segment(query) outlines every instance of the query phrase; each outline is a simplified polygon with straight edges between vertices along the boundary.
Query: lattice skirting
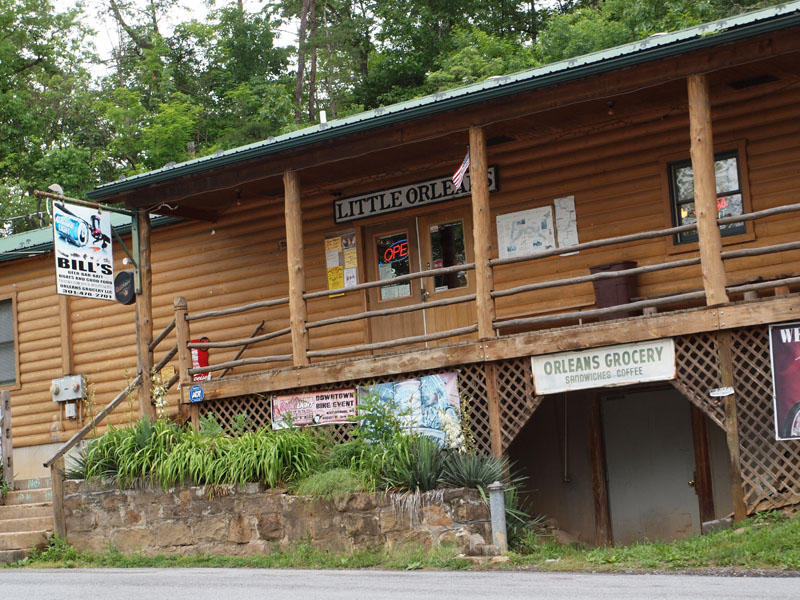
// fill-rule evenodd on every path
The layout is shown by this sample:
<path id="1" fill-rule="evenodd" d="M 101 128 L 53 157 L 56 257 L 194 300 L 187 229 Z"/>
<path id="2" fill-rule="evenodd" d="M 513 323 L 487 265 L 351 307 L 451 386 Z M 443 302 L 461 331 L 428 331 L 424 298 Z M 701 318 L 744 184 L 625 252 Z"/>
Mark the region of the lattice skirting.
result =
<path id="1" fill-rule="evenodd" d="M 734 377 L 737 394 L 741 467 L 746 505 L 750 511 L 779 507 L 800 502 L 800 441 L 775 441 L 774 437 L 771 376 L 767 325 L 733 330 Z M 708 395 L 709 390 L 719 386 L 720 376 L 717 360 L 716 333 L 703 333 L 675 337 L 677 378 L 672 384 L 721 428 L 725 427 L 724 403 Z M 500 423 L 503 450 L 507 449 L 543 399 L 534 395 L 530 359 L 522 357 L 495 363 L 496 385 L 500 399 Z M 491 453 L 490 421 L 487 394 L 486 367 L 482 364 L 467 364 L 456 368 L 462 407 L 469 416 L 476 448 L 486 454 Z M 208 402 L 205 406 L 207 413 L 214 413 L 223 425 L 231 423 L 238 413 L 246 412 L 254 428 L 271 425 L 270 396 L 257 394 Z M 337 383 L 312 389 L 332 389 L 397 381 L 442 371 L 428 370 L 387 377 Z M 350 424 L 319 427 L 337 442 L 349 440 Z M 281 392 L 286 393 L 310 391 L 311 387 Z"/>
<path id="2" fill-rule="evenodd" d="M 800 502 L 800 441 L 776 441 L 773 420 L 772 382 L 769 350 L 768 325 L 733 330 L 734 383 L 737 394 L 737 403 L 740 462 L 745 501 L 749 512 L 784 506 Z M 720 374 L 716 359 L 716 335 L 712 333 L 676 337 L 676 361 L 678 377 L 673 385 L 709 416 L 719 427 L 725 428 L 725 414 L 723 402 L 708 395 L 709 390 L 719 386 Z"/>
<path id="3" fill-rule="evenodd" d="M 500 397 L 500 414 L 503 448 L 507 448 L 533 413 L 540 399 L 533 398 L 533 385 L 528 357 L 496 362 L 497 389 Z M 463 410 L 468 415 L 477 451 L 491 454 L 490 427 L 486 378 L 486 370 L 483 364 L 467 364 L 455 368 Z M 270 394 L 253 394 L 249 395 L 211 401 L 204 404 L 204 414 L 213 414 L 222 425 L 230 425 L 239 414 L 246 413 L 252 429 L 272 425 Z M 440 369 L 422 371 L 380 378 L 367 379 L 282 391 L 281 394 L 296 393 L 314 390 L 337 389 L 359 386 L 368 387 L 375 384 L 391 382 L 442 372 Z M 329 435 L 337 442 L 348 441 L 351 424 L 339 424 L 319 427 L 320 431 Z"/>

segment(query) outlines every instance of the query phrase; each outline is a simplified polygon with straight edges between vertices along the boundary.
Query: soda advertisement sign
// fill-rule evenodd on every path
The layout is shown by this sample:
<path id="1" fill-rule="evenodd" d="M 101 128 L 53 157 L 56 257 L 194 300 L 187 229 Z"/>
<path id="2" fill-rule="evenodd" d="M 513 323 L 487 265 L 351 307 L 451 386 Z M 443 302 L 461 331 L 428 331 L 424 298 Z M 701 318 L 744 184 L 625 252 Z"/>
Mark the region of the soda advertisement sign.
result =
<path id="1" fill-rule="evenodd" d="M 771 366 L 773 385 L 773 399 L 775 434 L 776 440 L 800 439 L 800 323 L 790 323 L 778 325 L 770 325 L 769 329 Z"/>
<path id="2" fill-rule="evenodd" d="M 106 300 L 114 300 L 113 250 L 111 240 L 110 213 L 91 208 L 56 202 L 53 206 L 53 222 L 57 293 Z"/>
<path id="3" fill-rule="evenodd" d="M 566 352 L 532 357 L 535 393 L 541 395 L 574 390 L 627 385 L 639 383 L 674 379 L 676 375 L 674 343 L 673 339 L 662 339 L 653 341 L 594 348 L 584 351 Z"/>

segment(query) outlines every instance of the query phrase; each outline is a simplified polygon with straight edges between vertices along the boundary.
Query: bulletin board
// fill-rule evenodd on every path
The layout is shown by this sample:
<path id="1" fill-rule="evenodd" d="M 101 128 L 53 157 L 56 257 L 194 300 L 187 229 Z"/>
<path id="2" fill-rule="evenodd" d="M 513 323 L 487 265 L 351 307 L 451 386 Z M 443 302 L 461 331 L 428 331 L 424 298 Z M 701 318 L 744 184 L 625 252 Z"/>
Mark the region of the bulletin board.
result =
<path id="1" fill-rule="evenodd" d="M 358 261 L 355 230 L 338 234 L 325 236 L 325 254 L 328 289 L 333 290 L 356 286 L 358 282 Z M 342 294 L 334 294 L 329 297 L 334 297 Z"/>

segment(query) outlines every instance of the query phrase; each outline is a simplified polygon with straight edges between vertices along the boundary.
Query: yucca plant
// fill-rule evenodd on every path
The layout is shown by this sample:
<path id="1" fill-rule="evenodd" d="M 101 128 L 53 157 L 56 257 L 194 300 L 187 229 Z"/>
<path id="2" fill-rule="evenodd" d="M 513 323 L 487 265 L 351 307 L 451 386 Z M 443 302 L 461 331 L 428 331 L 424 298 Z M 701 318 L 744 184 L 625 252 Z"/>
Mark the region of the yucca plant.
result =
<path id="1" fill-rule="evenodd" d="M 436 440 L 426 436 L 409 435 L 400 439 L 386 458 L 384 465 L 384 481 L 387 487 L 398 490 L 411 491 L 427 491 L 435 489 L 440 482 L 444 466 L 446 456 Z"/>
<path id="2" fill-rule="evenodd" d="M 523 483 L 526 478 L 522 476 L 512 474 L 511 470 L 513 466 L 506 458 L 474 453 L 450 452 L 445 461 L 442 474 L 442 482 L 450 486 L 483 489 L 495 481 L 503 483 L 508 487 L 517 487 Z"/>

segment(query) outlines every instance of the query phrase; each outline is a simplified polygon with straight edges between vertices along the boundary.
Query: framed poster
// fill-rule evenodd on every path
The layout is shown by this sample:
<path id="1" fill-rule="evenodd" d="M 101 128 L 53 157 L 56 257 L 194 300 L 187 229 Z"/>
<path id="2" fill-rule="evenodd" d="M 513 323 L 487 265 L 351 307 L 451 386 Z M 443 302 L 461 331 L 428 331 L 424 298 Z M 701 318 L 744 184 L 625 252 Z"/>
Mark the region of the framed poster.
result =
<path id="1" fill-rule="evenodd" d="M 773 401 L 775 436 L 776 440 L 783 440 L 800 439 L 800 323 L 788 323 L 790 324 L 770 325 L 769 329 L 770 347 L 770 358 L 773 386 Z"/>

